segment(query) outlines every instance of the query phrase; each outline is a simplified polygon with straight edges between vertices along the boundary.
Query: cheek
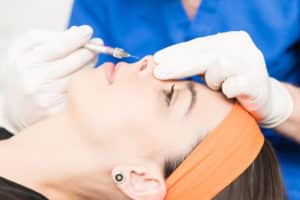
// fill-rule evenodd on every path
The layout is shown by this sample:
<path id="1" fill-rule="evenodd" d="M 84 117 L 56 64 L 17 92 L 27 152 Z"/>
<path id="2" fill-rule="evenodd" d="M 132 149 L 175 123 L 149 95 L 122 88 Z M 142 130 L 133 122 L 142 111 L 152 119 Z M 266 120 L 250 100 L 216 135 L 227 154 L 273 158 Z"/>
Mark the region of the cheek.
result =
<path id="1" fill-rule="evenodd" d="M 109 92 L 109 85 L 101 78 L 101 74 L 97 73 L 97 70 L 84 70 L 73 77 L 71 81 L 68 89 L 67 98 L 67 108 L 69 113 L 77 120 L 79 125 L 83 126 L 88 129 L 99 130 L 99 116 L 103 117 L 102 112 L 105 112 L 105 108 L 113 102 L 108 100 L 108 95 L 104 95 Z M 114 99 L 109 98 L 110 100 Z"/>
<path id="2" fill-rule="evenodd" d="M 71 94 L 71 98 L 80 98 L 84 100 L 88 100 L 88 97 L 94 97 L 92 96 L 98 93 L 98 91 L 99 91 L 107 89 L 109 85 L 105 78 L 102 71 L 97 69 L 85 69 L 75 74 L 72 78 L 69 85 L 68 89 L 68 93 Z"/>
<path id="3" fill-rule="evenodd" d="M 148 119 L 142 115 L 146 116 L 142 109 L 143 102 L 140 103 L 133 101 L 131 94 L 125 94 L 119 95 L 120 93 L 112 88 L 108 89 L 99 87 L 92 86 L 89 88 L 83 87 L 82 83 L 79 88 L 70 93 L 70 97 L 68 107 L 69 111 L 76 120 L 79 126 L 98 139 L 105 140 L 112 137 L 112 135 L 119 136 L 120 133 L 124 134 L 136 132 L 139 127 L 143 127 L 143 121 Z"/>
<path id="4" fill-rule="evenodd" d="M 96 108 L 100 105 L 99 100 L 101 99 L 99 91 L 101 91 L 101 87 L 94 84 L 97 83 L 91 79 L 87 79 L 84 77 L 75 77 L 75 78 L 72 82 L 69 88 L 67 99 L 68 107 L 72 110 L 77 112 L 81 114 L 85 114 L 89 113 L 93 111 L 96 113 L 99 108 Z"/>
<path id="5" fill-rule="evenodd" d="M 156 105 L 165 105 L 162 103 L 158 103 L 156 97 L 158 95 L 151 90 L 144 89 L 150 87 L 128 81 L 109 85 L 101 78 L 101 74 L 94 73 L 94 71 L 87 71 L 87 72 L 79 74 L 73 79 L 68 92 L 68 110 L 77 121 L 79 126 L 89 133 L 94 133 L 94 137 L 104 139 L 107 137 L 124 135 L 129 134 L 141 136 L 141 140 L 146 138 L 152 134 L 160 134 L 159 128 L 165 116 L 163 110 Z M 105 133 L 107 134 L 99 134 L 99 132 Z"/>

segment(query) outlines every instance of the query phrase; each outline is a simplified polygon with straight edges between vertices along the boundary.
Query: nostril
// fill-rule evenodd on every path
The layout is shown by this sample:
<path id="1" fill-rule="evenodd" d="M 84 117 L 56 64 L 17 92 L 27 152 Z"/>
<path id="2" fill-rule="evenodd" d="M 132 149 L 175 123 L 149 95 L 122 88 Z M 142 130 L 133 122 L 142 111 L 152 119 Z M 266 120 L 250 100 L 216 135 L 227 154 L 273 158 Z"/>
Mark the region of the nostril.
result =
<path id="1" fill-rule="evenodd" d="M 145 60 L 147 59 L 143 60 L 141 64 L 140 71 L 142 71 L 146 69 L 148 64 L 147 60 Z"/>

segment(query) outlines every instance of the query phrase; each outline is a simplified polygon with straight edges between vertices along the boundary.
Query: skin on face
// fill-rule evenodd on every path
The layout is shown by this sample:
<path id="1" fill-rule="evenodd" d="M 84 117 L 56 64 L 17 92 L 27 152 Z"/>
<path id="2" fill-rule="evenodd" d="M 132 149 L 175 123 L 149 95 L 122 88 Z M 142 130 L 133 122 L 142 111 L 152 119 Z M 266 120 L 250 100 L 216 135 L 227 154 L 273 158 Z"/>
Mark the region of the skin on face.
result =
<path id="1" fill-rule="evenodd" d="M 159 200 L 163 199 L 166 191 L 163 172 L 165 159 L 177 159 L 184 156 L 202 139 L 225 118 L 232 106 L 221 94 L 211 91 L 204 86 L 190 81 L 160 81 L 154 78 L 152 74 L 153 70 L 156 65 L 152 57 L 147 57 L 134 64 L 118 63 L 115 67 L 110 62 L 97 69 L 89 69 L 78 74 L 71 82 L 68 93 L 68 103 L 67 110 L 75 121 L 78 127 L 92 145 L 102 147 L 101 152 L 105 154 L 105 161 L 110 164 L 112 175 L 116 172 L 120 171 L 124 173 L 126 178 L 124 183 L 116 184 L 123 194 L 132 199 L 154 199 Z M 116 194 L 112 189 L 111 195 Z"/>
<path id="2" fill-rule="evenodd" d="M 41 192 L 51 199 L 96 199 L 104 196 L 110 199 L 163 200 L 166 191 L 163 171 L 165 159 L 179 158 L 186 154 L 192 147 L 205 137 L 208 132 L 220 123 L 231 109 L 231 104 L 223 99 L 222 95 L 212 91 L 201 85 L 187 81 L 157 81 L 152 75 L 155 64 L 152 57 L 147 57 L 136 63 L 132 64 L 120 63 L 116 66 L 114 76 L 106 76 L 115 67 L 108 62 L 98 69 L 89 69 L 79 72 L 70 83 L 67 94 L 67 109 L 60 113 L 36 124 L 1 145 L 0 151 L 1 155 L 10 155 L 10 157 L 2 156 L 1 163 L 7 163 L 0 168 L 5 177 Z M 113 175 L 121 171 L 125 178 L 122 184 L 113 183 Z M 28 158 L 26 162 L 21 161 L 22 171 L 18 170 L 20 163 L 20 156 Z"/>
<path id="3" fill-rule="evenodd" d="M 85 129 L 93 142 L 97 141 L 101 145 L 108 143 L 113 143 L 114 150 L 120 149 L 124 155 L 126 153 L 135 155 L 138 153 L 140 157 L 155 157 L 168 158 L 182 155 L 185 152 L 189 151 L 192 146 L 206 135 L 208 131 L 216 127 L 225 117 L 231 108 L 231 104 L 220 94 L 210 90 L 204 86 L 190 81 L 159 81 L 152 76 L 153 69 L 156 65 L 153 59 L 149 56 L 134 64 L 118 63 L 115 67 L 115 71 L 110 81 L 106 76 L 107 70 L 114 64 L 106 63 L 101 67 L 96 69 L 89 69 L 77 75 L 72 81 L 70 86 L 68 99 L 69 103 L 68 107 L 74 118 L 78 121 L 78 125 Z M 104 134 L 98 134 L 99 130 Z"/>

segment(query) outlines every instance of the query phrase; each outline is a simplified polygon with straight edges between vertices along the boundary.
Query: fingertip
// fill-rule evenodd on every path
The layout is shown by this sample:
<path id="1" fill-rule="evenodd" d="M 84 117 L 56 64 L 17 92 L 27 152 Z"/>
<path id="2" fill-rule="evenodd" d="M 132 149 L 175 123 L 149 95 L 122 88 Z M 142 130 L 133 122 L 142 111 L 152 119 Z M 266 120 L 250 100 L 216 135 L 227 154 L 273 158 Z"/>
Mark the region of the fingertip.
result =
<path id="1" fill-rule="evenodd" d="M 233 98 L 234 96 L 233 92 L 232 81 L 228 80 L 224 82 L 222 86 L 222 93 L 228 98 Z"/>
<path id="2" fill-rule="evenodd" d="M 223 83 L 222 87 L 222 91 L 224 95 L 228 98 L 234 98 L 240 95 L 241 95 L 243 88 L 242 90 L 244 84 L 243 83 L 243 79 L 242 81 L 240 77 L 233 77 L 228 79 Z"/>
<path id="3" fill-rule="evenodd" d="M 91 38 L 93 33 L 93 29 L 89 26 L 87 25 L 84 25 L 80 26 L 73 26 L 69 29 L 65 31 L 66 35 L 65 37 L 67 37 L 71 39 L 74 38 L 78 38 L 78 40 L 82 39 L 83 38 L 87 39 L 87 40 Z"/>
<path id="4" fill-rule="evenodd" d="M 100 38 L 94 38 L 90 40 L 91 43 L 96 45 L 103 46 L 104 45 L 104 41 Z"/>
<path id="5" fill-rule="evenodd" d="M 155 67 L 153 71 L 153 76 L 158 79 L 161 80 L 167 80 L 168 78 L 168 73 L 164 70 L 162 70 L 162 66 L 159 65 Z"/>
<path id="6" fill-rule="evenodd" d="M 154 61 L 158 64 L 162 63 L 160 62 L 165 62 L 171 59 L 173 56 L 169 56 L 164 53 L 165 50 L 161 50 L 157 52 L 153 55 Z"/>
<path id="7" fill-rule="evenodd" d="M 156 62 L 160 64 L 161 63 L 174 63 L 174 61 L 176 58 L 178 59 L 183 57 L 181 56 L 186 54 L 182 54 L 182 52 L 180 48 L 179 49 L 177 45 L 173 45 L 168 47 L 167 47 L 156 52 L 155 52 L 153 56 L 155 61 Z"/>
<path id="8" fill-rule="evenodd" d="M 153 58 L 155 63 L 158 65 L 160 63 L 159 59 L 160 61 L 159 56 L 159 52 L 155 52 L 157 53 L 154 53 Z"/>
<path id="9" fill-rule="evenodd" d="M 78 29 L 78 26 L 72 26 L 68 29 L 70 30 L 74 30 Z"/>
<path id="10" fill-rule="evenodd" d="M 91 26 L 87 25 L 81 25 L 83 26 L 79 26 L 78 29 L 79 30 L 84 34 L 88 35 L 92 35 L 93 34 L 93 30 Z"/>

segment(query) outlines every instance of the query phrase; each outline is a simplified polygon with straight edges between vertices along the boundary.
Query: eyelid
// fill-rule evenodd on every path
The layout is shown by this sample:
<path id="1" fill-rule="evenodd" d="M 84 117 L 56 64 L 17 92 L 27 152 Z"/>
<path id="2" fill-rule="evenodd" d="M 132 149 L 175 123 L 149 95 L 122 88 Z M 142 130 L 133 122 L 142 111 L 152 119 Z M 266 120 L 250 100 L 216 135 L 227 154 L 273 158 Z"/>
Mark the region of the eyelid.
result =
<path id="1" fill-rule="evenodd" d="M 172 88 L 168 91 L 164 91 L 164 93 L 166 100 L 167 105 L 170 106 L 170 104 L 173 98 L 175 90 L 175 84 L 174 84 L 170 87 Z"/>
<path id="2" fill-rule="evenodd" d="M 195 107 L 197 96 L 197 91 L 195 89 L 195 84 L 191 82 L 187 84 L 187 87 L 191 94 L 191 99 L 190 104 L 187 110 L 185 115 L 189 114 L 193 109 L 194 105 Z"/>

